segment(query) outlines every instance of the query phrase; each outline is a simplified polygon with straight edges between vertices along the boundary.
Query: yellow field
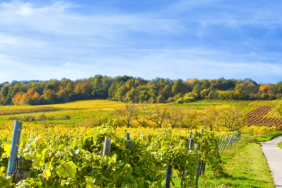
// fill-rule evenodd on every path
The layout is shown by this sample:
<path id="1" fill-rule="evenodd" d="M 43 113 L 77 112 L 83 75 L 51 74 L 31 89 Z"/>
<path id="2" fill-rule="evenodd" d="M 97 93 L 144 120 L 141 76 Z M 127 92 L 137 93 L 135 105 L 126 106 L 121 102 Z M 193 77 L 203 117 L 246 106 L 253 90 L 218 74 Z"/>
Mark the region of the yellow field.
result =
<path id="1" fill-rule="evenodd" d="M 35 134 L 39 134 L 50 129 L 52 129 L 59 134 L 74 132 L 85 132 L 90 131 L 93 126 L 98 126 L 108 121 L 109 117 L 114 116 L 116 117 L 119 125 L 123 125 L 123 120 L 113 113 L 118 109 L 125 108 L 126 104 L 124 103 L 106 100 L 85 100 L 81 101 L 71 102 L 62 104 L 44 105 L 32 106 L 28 105 L 16 106 L 0 106 L 0 112 L 6 112 L 8 111 L 12 114 L 4 115 L 0 115 L 0 130 L 1 134 L 0 137 L 5 140 L 11 138 L 14 122 L 17 119 L 23 122 L 23 133 L 26 129 L 30 133 Z M 270 106 L 276 105 L 277 101 L 200 101 L 181 105 L 171 104 L 172 109 L 182 109 L 183 113 L 189 112 L 192 110 L 199 112 L 203 111 L 208 106 L 213 106 L 218 110 L 224 110 L 229 108 L 235 106 L 241 111 L 245 113 L 256 108 L 261 105 Z M 162 104 L 148 104 L 147 107 L 153 110 L 156 107 L 164 105 Z M 132 120 L 132 127 L 141 127 L 136 120 Z M 228 131 L 228 129 L 223 127 L 214 129 L 217 131 Z M 152 122 L 147 122 L 148 127 L 158 127 Z M 170 127 L 170 123 L 166 121 L 163 125 L 164 128 Z M 55 109 L 55 111 L 39 111 L 46 108 Z M 183 131 L 175 129 L 180 134 L 187 134 L 186 130 Z M 35 112 L 29 112 L 35 109 L 40 110 Z M 277 117 L 277 113 L 271 112 Z M 134 132 L 135 130 L 131 129 L 127 129 Z M 24 110 L 21 114 L 19 110 Z M 35 118 L 30 121 L 31 117 Z M 140 106 L 138 103 L 136 106 Z M 197 127 L 200 129 L 201 126 Z"/>
<path id="2" fill-rule="evenodd" d="M 78 101 L 66 103 L 61 104 L 45 105 L 47 108 L 47 106 L 64 109 L 80 109 L 103 110 L 112 110 L 118 107 L 122 107 L 125 106 L 125 103 L 113 101 L 107 100 L 85 100 L 83 101 Z M 1 110 L 1 106 L 0 108 Z"/>

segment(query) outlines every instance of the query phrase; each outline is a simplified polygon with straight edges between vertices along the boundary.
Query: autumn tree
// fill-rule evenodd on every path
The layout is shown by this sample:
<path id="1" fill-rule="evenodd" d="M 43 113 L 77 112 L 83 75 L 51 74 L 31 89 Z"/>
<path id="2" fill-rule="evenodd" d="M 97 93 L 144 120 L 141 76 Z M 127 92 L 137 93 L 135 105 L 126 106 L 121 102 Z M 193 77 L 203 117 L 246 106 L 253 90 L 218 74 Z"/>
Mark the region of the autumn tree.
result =
<path id="1" fill-rule="evenodd" d="M 166 119 L 167 121 L 168 115 L 168 105 L 156 105 L 153 109 L 152 108 L 150 113 L 149 111 L 149 117 L 148 119 L 153 122 L 160 128 L 162 128 L 163 123 L 164 123 Z"/>
<path id="2" fill-rule="evenodd" d="M 168 112 L 167 115 L 167 122 L 170 124 L 171 128 L 181 127 L 182 125 L 183 120 L 183 116 L 184 116 L 182 108 L 174 108 L 170 106 L 167 111 Z"/>
<path id="3" fill-rule="evenodd" d="M 148 115 L 149 111 L 148 110 L 148 106 L 144 104 L 139 104 L 138 107 L 135 108 L 135 112 L 133 114 L 135 120 L 143 127 L 145 127 L 147 124 L 148 119 Z"/>
<path id="4" fill-rule="evenodd" d="M 191 129 L 195 129 L 197 126 L 199 119 L 199 114 L 197 110 L 193 109 L 189 109 L 184 112 L 183 111 L 182 127 L 184 128 Z"/>
<path id="5" fill-rule="evenodd" d="M 131 124 L 135 114 L 136 108 L 134 104 L 134 103 L 129 102 L 128 104 L 127 102 L 125 108 L 122 108 L 117 110 L 118 114 L 121 116 L 122 120 L 124 123 L 128 128 L 132 126 Z"/>
<path id="6" fill-rule="evenodd" d="M 58 92 L 56 93 L 56 97 L 58 102 L 68 102 L 69 99 L 65 90 L 62 85 L 61 87 L 60 85 L 60 88 Z"/>
<path id="7" fill-rule="evenodd" d="M 228 128 L 231 132 L 238 130 L 243 124 L 243 120 L 244 116 L 236 107 L 228 107 L 230 108 L 226 108 L 220 111 L 220 113 L 219 117 L 220 117 L 218 122 L 220 126 Z"/>
<path id="8" fill-rule="evenodd" d="M 88 99 L 91 95 L 91 91 L 90 86 L 88 82 L 85 82 L 80 85 L 81 94 L 84 99 Z"/>
<path id="9" fill-rule="evenodd" d="M 209 131 L 213 131 L 216 126 L 218 126 L 218 122 L 220 117 L 218 115 L 219 113 L 217 109 L 215 109 L 217 108 L 213 106 L 209 106 L 207 107 L 201 111 L 201 115 L 199 116 L 201 116 L 200 121 L 205 127 L 205 128 L 211 130 Z"/>

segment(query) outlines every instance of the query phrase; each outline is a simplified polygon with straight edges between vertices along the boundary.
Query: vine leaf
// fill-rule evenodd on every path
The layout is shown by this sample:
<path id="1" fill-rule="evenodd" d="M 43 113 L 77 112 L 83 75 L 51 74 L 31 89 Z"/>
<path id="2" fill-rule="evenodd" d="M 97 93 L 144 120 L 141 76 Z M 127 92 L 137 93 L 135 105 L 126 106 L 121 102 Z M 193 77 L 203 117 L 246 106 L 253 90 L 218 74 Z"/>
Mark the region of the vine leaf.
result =
<path id="1" fill-rule="evenodd" d="M 6 151 L 2 154 L 2 158 L 8 158 L 10 156 L 11 148 L 11 144 L 6 144 L 4 147 L 4 151 Z"/>
<path id="2" fill-rule="evenodd" d="M 61 177 L 64 178 L 69 177 L 74 178 L 76 174 L 76 172 L 77 166 L 71 161 L 67 162 L 64 162 L 60 165 L 56 167 L 56 172 L 60 178 Z"/>

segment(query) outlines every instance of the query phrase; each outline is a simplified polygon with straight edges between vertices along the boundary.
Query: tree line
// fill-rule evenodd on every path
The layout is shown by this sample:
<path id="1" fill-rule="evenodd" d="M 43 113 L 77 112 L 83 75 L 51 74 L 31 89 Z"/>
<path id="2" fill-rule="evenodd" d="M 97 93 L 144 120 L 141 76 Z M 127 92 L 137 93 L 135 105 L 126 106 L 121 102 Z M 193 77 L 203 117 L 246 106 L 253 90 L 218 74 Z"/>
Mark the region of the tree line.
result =
<path id="1" fill-rule="evenodd" d="M 108 77 L 108 76 L 97 75 L 86 79 L 82 79 L 74 81 L 64 78 L 60 80 L 38 81 L 39 80 L 27 81 L 14 81 L 10 83 L 7 82 L 0 84 L 0 105 L 8 105 L 13 104 L 17 105 L 28 104 L 32 105 L 61 103 L 79 100 L 94 99 L 107 99 L 117 101 L 139 103 L 167 103 L 172 102 L 181 103 L 185 103 L 203 99 L 234 100 L 267 100 L 280 99 L 282 96 L 282 81 L 275 84 L 259 84 L 250 79 L 241 80 L 220 78 L 218 79 L 205 79 L 201 80 L 192 78 L 185 81 L 180 79 L 175 80 L 160 78 L 149 80 L 127 76 Z"/>

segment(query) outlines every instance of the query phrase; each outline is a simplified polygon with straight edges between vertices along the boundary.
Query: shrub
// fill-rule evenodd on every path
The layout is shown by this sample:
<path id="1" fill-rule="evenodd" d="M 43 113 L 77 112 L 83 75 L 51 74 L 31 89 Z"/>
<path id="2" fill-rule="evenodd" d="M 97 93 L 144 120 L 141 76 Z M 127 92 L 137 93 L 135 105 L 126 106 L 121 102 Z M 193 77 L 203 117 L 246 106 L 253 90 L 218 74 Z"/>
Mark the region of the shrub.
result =
<path id="1" fill-rule="evenodd" d="M 31 116 L 28 118 L 28 122 L 30 122 L 35 121 L 35 117 L 33 116 Z"/>
<path id="2" fill-rule="evenodd" d="M 20 118 L 19 117 L 11 116 L 13 117 L 9 117 L 9 120 L 20 120 Z"/>
<path id="3" fill-rule="evenodd" d="M 56 120 L 69 120 L 70 118 L 70 116 L 68 115 L 63 115 L 65 116 L 57 117 Z"/>
<path id="4" fill-rule="evenodd" d="M 46 121 L 47 119 L 45 114 L 42 114 L 40 115 L 34 119 L 37 121 Z"/>
<path id="5" fill-rule="evenodd" d="M 29 122 L 29 120 L 31 116 L 25 115 L 27 116 L 23 116 L 19 118 L 19 120 L 27 122 Z"/>
<path id="6" fill-rule="evenodd" d="M 182 104 L 183 102 L 183 98 L 179 98 L 176 102 L 176 104 Z"/>
<path id="7" fill-rule="evenodd" d="M 169 102 L 175 102 L 174 98 L 173 97 L 169 97 L 167 100 L 167 102 L 171 103 Z"/>
<path id="8" fill-rule="evenodd" d="M 47 118 L 46 116 L 47 120 L 55 120 L 55 116 L 47 116 Z"/>

